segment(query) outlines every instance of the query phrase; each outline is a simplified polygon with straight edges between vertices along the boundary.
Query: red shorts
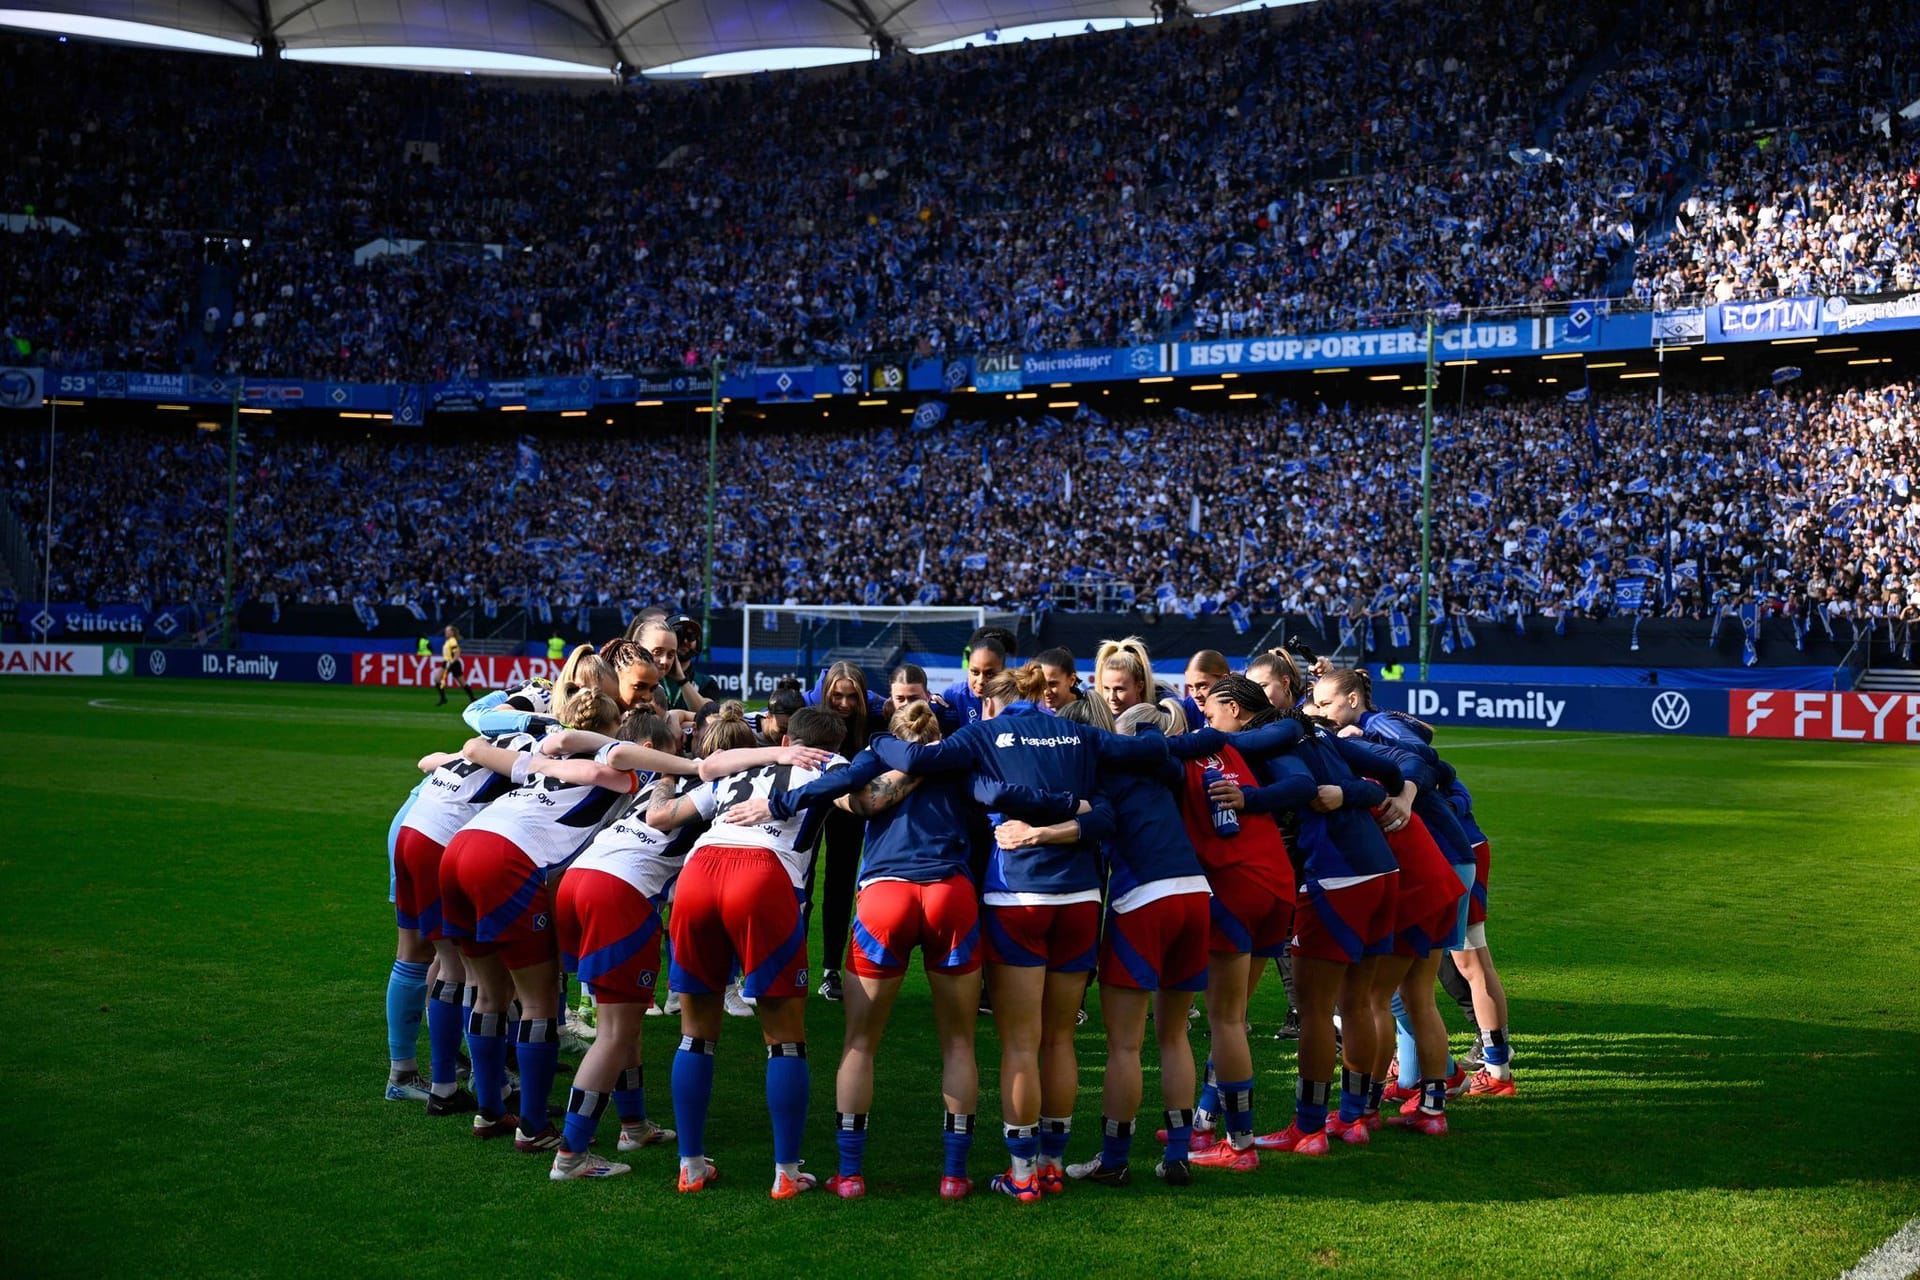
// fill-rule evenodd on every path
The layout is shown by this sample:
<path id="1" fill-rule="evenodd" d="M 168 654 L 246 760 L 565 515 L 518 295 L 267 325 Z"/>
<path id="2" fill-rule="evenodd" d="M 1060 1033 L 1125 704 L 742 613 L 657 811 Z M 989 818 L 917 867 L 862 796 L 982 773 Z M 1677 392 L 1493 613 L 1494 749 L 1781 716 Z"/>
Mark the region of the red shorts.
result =
<path id="1" fill-rule="evenodd" d="M 737 970 L 743 973 L 742 992 L 748 997 L 793 998 L 807 995 L 806 925 L 795 888 L 776 854 L 763 848 L 710 846 L 690 856 L 676 884 L 670 923 L 671 952 L 670 983 L 672 991 L 689 994 L 721 993 Z"/>
<path id="2" fill-rule="evenodd" d="M 427 941 L 443 938 L 440 869 L 444 847 L 417 830 L 403 826 L 397 832 L 394 848 L 394 902 L 398 927 L 418 931 Z"/>
<path id="3" fill-rule="evenodd" d="M 1154 900 L 1131 911 L 1109 915 L 1100 953 L 1099 980 L 1102 985 L 1148 991 L 1169 990 L 1194 992 L 1205 989 L 1208 975 L 1208 949 L 1211 930 L 1209 895 L 1201 893 L 1179 893 Z"/>
<path id="4" fill-rule="evenodd" d="M 1277 956 L 1287 948 L 1292 933 L 1295 911 L 1295 887 L 1271 882 L 1265 877 L 1248 875 L 1234 866 L 1207 873 L 1213 891 L 1210 906 L 1211 931 L 1209 950 L 1211 954 L 1250 954 L 1261 958 Z"/>
<path id="5" fill-rule="evenodd" d="M 653 1003 L 661 952 L 661 921 L 651 902 L 627 881 L 601 870 L 570 870 L 562 877 L 555 899 L 554 917 L 559 949 L 565 969 L 578 975 L 600 1003 Z"/>
<path id="6" fill-rule="evenodd" d="M 986 906 L 983 923 L 988 962 L 1017 967 L 1043 967 L 1052 972 L 1091 973 L 1097 967 L 1101 907 L 1096 901 L 1061 905 L 1021 906 Z"/>
<path id="7" fill-rule="evenodd" d="M 511 839 L 494 832 L 464 830 L 455 834 L 443 853 L 440 866 L 443 937 L 459 938 L 463 954 L 476 957 L 498 955 L 509 969 L 524 968 L 557 960 L 551 921 L 551 907 L 544 874 Z"/>
<path id="8" fill-rule="evenodd" d="M 1487 913 L 1487 883 L 1490 866 L 1490 843 L 1484 839 L 1472 847 L 1475 856 L 1476 878 L 1469 905 L 1468 926 L 1485 922 Z"/>
<path id="9" fill-rule="evenodd" d="M 957 875 L 935 883 L 915 883 L 880 879 L 860 889 L 846 967 L 859 977 L 892 978 L 905 974 L 913 948 L 921 948 L 924 967 L 929 973 L 962 974 L 977 971 L 981 966 L 979 910 L 975 887 L 965 875 Z"/>
<path id="10" fill-rule="evenodd" d="M 1419 958 L 1445 945 L 1453 933 L 1464 891 L 1459 878 L 1420 817 L 1414 814 L 1400 830 L 1383 834 L 1399 865 L 1395 905 L 1395 954 Z"/>
<path id="11" fill-rule="evenodd" d="M 1350 964 L 1369 956 L 1389 953 L 1392 948 L 1398 873 L 1389 873 L 1331 890 L 1310 883 L 1297 902 L 1295 935 L 1292 945 L 1293 955 Z"/>

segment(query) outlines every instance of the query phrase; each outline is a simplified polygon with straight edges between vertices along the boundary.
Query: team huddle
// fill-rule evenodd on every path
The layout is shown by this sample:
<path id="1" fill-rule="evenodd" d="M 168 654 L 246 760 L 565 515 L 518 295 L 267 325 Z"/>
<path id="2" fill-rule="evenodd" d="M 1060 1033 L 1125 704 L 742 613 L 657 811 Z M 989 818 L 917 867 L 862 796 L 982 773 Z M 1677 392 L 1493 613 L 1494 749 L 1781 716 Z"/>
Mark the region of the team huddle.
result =
<path id="1" fill-rule="evenodd" d="M 1466 787 L 1419 720 L 1374 708 L 1368 675 L 1277 648 L 1235 673 L 1215 651 L 1194 655 L 1181 696 L 1156 685 L 1146 645 L 1135 637 L 1101 645 L 1086 689 L 1070 652 L 1053 648 L 1013 667 L 1011 634 L 985 627 L 968 647 L 966 679 L 935 696 L 919 666 L 899 667 L 883 698 L 854 664 L 834 664 L 806 691 L 791 681 L 758 716 L 698 692 L 685 651 L 698 640 L 656 613 L 605 645 L 575 649 L 556 680 L 481 697 L 464 712 L 479 737 L 420 761 L 423 780 L 395 817 L 389 844 L 399 949 L 387 990 L 391 1100 L 423 1101 L 428 1116 L 471 1115 L 474 1135 L 553 1155 L 553 1180 L 630 1173 L 591 1148 L 608 1106 L 619 1114 L 618 1153 L 678 1141 L 680 1192 L 701 1192 L 721 1176 L 704 1139 L 724 1014 L 752 1013 L 765 1041 L 776 1200 L 814 1188 L 801 1156 L 811 1083 L 806 1044 L 810 913 L 821 911 L 824 955 L 819 994 L 843 1004 L 847 1028 L 835 1087 L 838 1170 L 822 1184 L 843 1198 L 861 1198 L 875 1059 L 914 949 L 921 951 L 942 1062 L 942 1198 L 965 1198 L 979 1096 L 976 1019 L 989 1010 L 1000 1042 L 1000 1108 L 1009 1163 L 990 1188 L 1027 1203 L 1079 1182 L 1129 1183 L 1149 1026 L 1158 1052 L 1162 1116 L 1154 1175 L 1187 1186 L 1195 1168 L 1253 1171 L 1263 1151 L 1325 1156 L 1332 1142 L 1365 1145 L 1383 1124 L 1444 1136 L 1448 1097 L 1513 1095 L 1504 995 L 1484 936 L 1489 850 Z M 1271 957 L 1285 980 L 1300 1069 L 1290 1124 L 1257 1133 L 1248 998 Z M 1096 975 L 1107 1042 L 1099 1148 L 1068 1162 L 1079 1072 L 1074 1033 Z M 661 984 L 683 1032 L 671 1066 L 672 1130 L 652 1122 L 645 1106 L 640 1029 Z M 591 998 L 591 1036 L 560 1117 L 550 1114 L 571 973 Z M 1435 985 L 1460 1002 L 1479 1038 L 1468 1061 L 1451 1059 Z M 1187 1032 L 1196 994 L 1202 998 L 1212 1052 L 1198 1071 Z M 424 1074 L 415 1056 L 423 1008 L 431 1053 Z"/>

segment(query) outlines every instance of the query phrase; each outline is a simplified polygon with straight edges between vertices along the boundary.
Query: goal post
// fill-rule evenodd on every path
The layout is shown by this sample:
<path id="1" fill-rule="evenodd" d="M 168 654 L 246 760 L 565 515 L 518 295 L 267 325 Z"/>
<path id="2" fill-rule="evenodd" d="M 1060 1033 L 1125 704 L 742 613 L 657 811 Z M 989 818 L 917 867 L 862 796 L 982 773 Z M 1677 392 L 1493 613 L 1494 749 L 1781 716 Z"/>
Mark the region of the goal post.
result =
<path id="1" fill-rule="evenodd" d="M 840 606 L 797 604 L 741 604 L 742 623 L 740 685 L 743 698 L 764 699 L 784 676 L 795 676 L 809 690 L 821 671 L 835 661 L 852 661 L 866 673 L 869 689 L 883 694 L 893 668 L 908 661 L 926 668 L 934 691 L 963 676 L 963 652 L 975 632 L 987 625 L 1000 625 L 1018 634 L 1019 614 L 979 607 L 904 606 Z"/>

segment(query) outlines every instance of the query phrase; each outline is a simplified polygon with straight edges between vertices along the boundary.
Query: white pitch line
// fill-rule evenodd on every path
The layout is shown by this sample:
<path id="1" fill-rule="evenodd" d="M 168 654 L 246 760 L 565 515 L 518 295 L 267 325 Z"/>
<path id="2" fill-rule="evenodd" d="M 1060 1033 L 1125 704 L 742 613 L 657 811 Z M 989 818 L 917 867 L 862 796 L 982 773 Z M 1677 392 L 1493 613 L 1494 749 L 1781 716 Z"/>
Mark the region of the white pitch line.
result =
<path id="1" fill-rule="evenodd" d="M 1546 739 L 1538 738 L 1466 742 L 1448 741 L 1445 746 L 1449 752 L 1470 748 L 1521 746 L 1544 746 L 1612 739 L 1653 736 L 1636 734 L 1592 734 L 1576 736 Z"/>
<path id="2" fill-rule="evenodd" d="M 197 706 L 163 706 L 143 705 L 109 697 L 88 700 L 88 707 L 107 711 L 280 722 L 287 723 L 353 725 L 378 724 L 421 727 L 433 714 L 428 712 L 367 711 L 352 713 L 312 709 L 290 712 L 286 710 L 261 707 L 203 705 Z M 471 732 L 463 723 L 459 731 L 471 737 Z"/>
<path id="3" fill-rule="evenodd" d="M 1920 1216 L 1916 1216 L 1853 1267 L 1842 1274 L 1840 1280 L 1906 1280 L 1920 1272 Z"/>

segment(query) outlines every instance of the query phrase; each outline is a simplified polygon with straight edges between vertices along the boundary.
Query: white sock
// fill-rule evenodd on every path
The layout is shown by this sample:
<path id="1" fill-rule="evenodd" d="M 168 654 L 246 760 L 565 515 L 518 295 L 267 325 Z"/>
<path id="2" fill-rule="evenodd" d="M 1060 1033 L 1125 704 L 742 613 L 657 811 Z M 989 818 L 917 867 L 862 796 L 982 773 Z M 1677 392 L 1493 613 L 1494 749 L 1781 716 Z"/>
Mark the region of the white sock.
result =
<path id="1" fill-rule="evenodd" d="M 784 1173 L 791 1179 L 797 1181 L 800 1175 L 801 1160 L 791 1162 L 776 1162 L 776 1183 L 779 1175 Z"/>
<path id="2" fill-rule="evenodd" d="M 688 1157 L 682 1157 L 680 1163 L 683 1173 L 691 1175 L 691 1180 L 698 1181 L 705 1178 L 709 1170 L 709 1162 L 704 1155 Z"/>
<path id="3" fill-rule="evenodd" d="M 1034 1176 L 1036 1171 L 1037 1161 L 1013 1155 L 1011 1159 L 1011 1171 L 1016 1181 L 1024 1182 L 1029 1180 Z"/>
<path id="4" fill-rule="evenodd" d="M 389 1077 L 390 1083 L 398 1083 L 410 1076 L 418 1075 L 418 1068 L 417 1059 L 406 1059 L 402 1060 L 390 1060 L 390 1072 Z"/>

